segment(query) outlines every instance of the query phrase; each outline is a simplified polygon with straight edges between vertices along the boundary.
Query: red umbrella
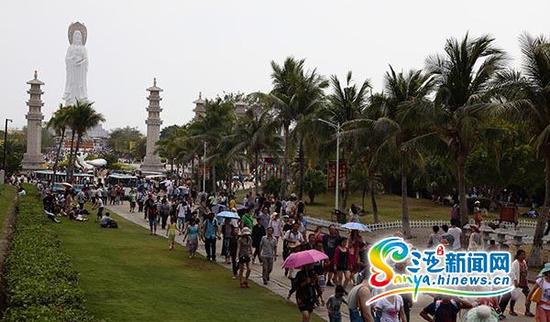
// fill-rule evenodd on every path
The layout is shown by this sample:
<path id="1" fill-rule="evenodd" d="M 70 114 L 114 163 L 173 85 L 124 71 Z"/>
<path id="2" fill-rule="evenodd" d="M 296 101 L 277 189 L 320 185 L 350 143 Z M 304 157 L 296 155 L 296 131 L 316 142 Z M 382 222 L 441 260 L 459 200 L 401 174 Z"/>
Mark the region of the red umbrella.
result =
<path id="1" fill-rule="evenodd" d="M 322 252 L 315 250 L 307 250 L 291 254 L 283 263 L 282 266 L 284 268 L 295 268 L 314 263 L 324 260 L 328 259 L 328 256 Z"/>

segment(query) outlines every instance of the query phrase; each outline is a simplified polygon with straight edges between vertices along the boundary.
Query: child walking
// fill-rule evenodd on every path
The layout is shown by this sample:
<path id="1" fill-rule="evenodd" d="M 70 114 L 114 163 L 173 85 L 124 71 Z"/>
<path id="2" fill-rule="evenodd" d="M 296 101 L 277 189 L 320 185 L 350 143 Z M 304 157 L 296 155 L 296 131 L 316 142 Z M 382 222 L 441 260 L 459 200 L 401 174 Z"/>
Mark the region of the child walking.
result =
<path id="1" fill-rule="evenodd" d="M 347 306 L 347 303 L 344 297 L 346 293 L 344 287 L 341 285 L 337 285 L 335 289 L 335 294 L 331 295 L 326 302 L 326 307 L 328 311 L 329 319 L 330 322 L 342 322 L 341 311 L 341 306 L 344 302 Z"/>
<path id="2" fill-rule="evenodd" d="M 175 241 L 176 231 L 179 231 L 175 222 L 174 223 L 174 218 L 170 218 L 170 223 L 167 228 L 166 232 L 169 240 L 169 250 L 173 250 L 174 249 Z"/>

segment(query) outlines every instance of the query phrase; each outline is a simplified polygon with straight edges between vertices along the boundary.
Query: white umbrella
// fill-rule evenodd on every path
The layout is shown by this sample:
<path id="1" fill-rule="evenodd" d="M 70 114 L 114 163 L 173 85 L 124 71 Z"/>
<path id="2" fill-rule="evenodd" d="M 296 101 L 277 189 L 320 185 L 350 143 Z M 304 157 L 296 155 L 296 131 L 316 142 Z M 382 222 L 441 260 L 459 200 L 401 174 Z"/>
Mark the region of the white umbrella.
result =
<path id="1" fill-rule="evenodd" d="M 236 219 L 240 219 L 239 215 L 233 212 L 227 211 L 222 211 L 216 215 L 216 217 L 223 218 Z"/>
<path id="2" fill-rule="evenodd" d="M 372 231 L 367 227 L 369 226 L 360 223 L 354 222 L 350 222 L 340 226 L 343 228 L 345 228 L 351 230 L 356 230 L 361 231 L 368 232 Z"/>

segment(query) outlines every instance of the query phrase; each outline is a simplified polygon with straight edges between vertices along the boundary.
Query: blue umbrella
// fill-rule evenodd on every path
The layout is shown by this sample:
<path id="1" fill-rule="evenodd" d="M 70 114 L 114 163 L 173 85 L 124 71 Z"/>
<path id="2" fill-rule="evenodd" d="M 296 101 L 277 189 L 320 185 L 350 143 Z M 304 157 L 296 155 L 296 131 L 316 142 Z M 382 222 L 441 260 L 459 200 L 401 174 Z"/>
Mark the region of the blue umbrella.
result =
<path id="1" fill-rule="evenodd" d="M 236 219 L 240 219 L 239 215 L 236 213 L 228 211 L 222 211 L 216 215 L 216 217 L 223 218 Z"/>
<path id="2" fill-rule="evenodd" d="M 360 223 L 354 222 L 350 222 L 340 226 L 343 228 L 345 228 L 351 230 L 355 230 L 368 232 L 371 231 L 368 227 L 369 226 Z"/>

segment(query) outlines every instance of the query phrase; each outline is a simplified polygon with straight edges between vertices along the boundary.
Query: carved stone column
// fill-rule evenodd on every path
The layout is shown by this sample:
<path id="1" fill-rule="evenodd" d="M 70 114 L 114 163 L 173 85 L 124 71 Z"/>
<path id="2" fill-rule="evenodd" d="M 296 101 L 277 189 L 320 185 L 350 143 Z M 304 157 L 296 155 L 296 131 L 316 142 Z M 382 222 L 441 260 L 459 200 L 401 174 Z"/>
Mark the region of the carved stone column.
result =
<path id="1" fill-rule="evenodd" d="M 26 152 L 23 157 L 22 166 L 23 170 L 29 171 L 41 169 L 44 160 L 41 149 L 42 120 L 45 118 L 41 111 L 41 108 L 44 104 L 41 99 L 41 95 L 45 92 L 41 91 L 41 86 L 45 84 L 37 78 L 37 70 L 34 73 L 34 78 L 26 83 L 30 85 L 30 89 L 26 92 L 30 94 L 30 99 L 26 102 L 29 109 L 26 115 L 27 122 L 26 137 L 27 146 L 26 147 Z"/>
<path id="2" fill-rule="evenodd" d="M 162 121 L 160 118 L 160 113 L 162 110 L 160 107 L 160 103 L 161 99 L 160 94 L 163 90 L 157 86 L 155 77 L 153 86 L 148 88 L 149 94 L 147 98 L 149 102 L 149 105 L 147 109 L 148 113 L 148 117 L 145 121 L 147 125 L 147 134 L 146 155 L 141 166 L 141 171 L 148 172 L 165 172 L 164 166 L 161 162 L 160 158 L 156 152 L 157 147 L 156 145 L 160 137 L 160 128 Z"/>

